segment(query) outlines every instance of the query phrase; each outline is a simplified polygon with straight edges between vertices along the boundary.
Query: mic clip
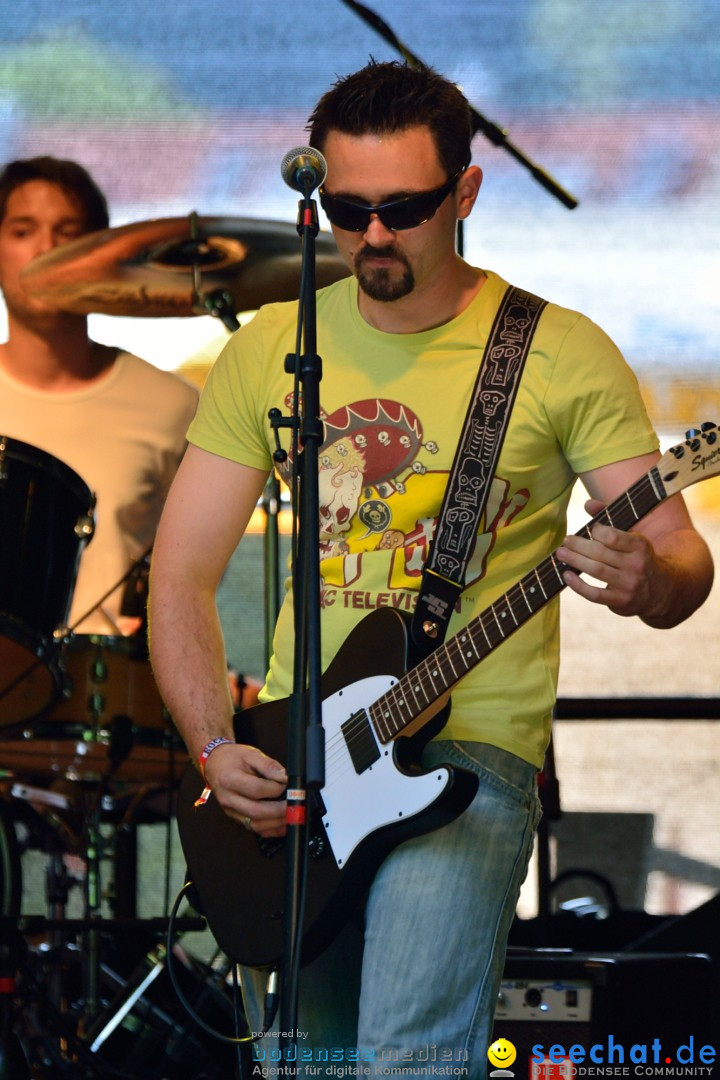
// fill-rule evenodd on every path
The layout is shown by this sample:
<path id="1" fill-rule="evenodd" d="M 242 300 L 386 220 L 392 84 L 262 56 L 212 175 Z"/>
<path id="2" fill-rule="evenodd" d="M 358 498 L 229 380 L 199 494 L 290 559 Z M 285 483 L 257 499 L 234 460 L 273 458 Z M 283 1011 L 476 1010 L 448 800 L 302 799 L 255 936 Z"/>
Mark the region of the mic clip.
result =
<path id="1" fill-rule="evenodd" d="M 283 416 L 281 412 L 278 408 L 271 408 L 268 413 L 268 418 L 274 433 L 274 439 L 276 448 L 273 454 L 273 459 L 276 464 L 282 464 L 287 460 L 288 456 L 287 452 L 283 449 L 280 443 L 279 432 L 279 428 L 287 428 L 298 429 L 298 419 L 294 416 Z M 285 362 L 285 370 L 290 373 L 294 370 L 295 362 L 295 356 L 292 354 L 287 354 Z M 287 367 L 290 360 L 292 363 L 292 367 Z"/>
<path id="2" fill-rule="evenodd" d="M 318 235 L 319 229 L 319 221 L 316 201 L 307 196 L 299 201 L 296 228 L 299 236 L 302 237 L 306 232 L 314 237 Z"/>

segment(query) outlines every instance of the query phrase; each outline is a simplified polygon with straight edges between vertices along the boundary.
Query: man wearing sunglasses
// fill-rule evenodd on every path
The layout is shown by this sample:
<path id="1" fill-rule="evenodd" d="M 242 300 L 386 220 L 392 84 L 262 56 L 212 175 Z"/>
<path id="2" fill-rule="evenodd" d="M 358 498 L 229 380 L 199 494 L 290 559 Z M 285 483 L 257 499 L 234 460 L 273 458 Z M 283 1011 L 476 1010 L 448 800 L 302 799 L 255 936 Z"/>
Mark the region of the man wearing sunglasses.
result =
<path id="1" fill-rule="evenodd" d="M 320 396 L 326 437 L 320 452 L 320 536 L 323 664 L 327 666 L 353 627 L 375 607 L 411 610 L 485 342 L 507 284 L 498 275 L 466 263 L 455 251 L 456 222 L 469 216 L 480 189 L 482 171 L 470 162 L 471 127 L 467 102 L 454 86 L 431 71 L 377 63 L 339 81 L 320 101 L 310 121 L 311 142 L 327 158 L 328 172 L 319 197 L 352 277 L 318 293 L 318 350 L 324 361 Z M 311 1047 L 356 1052 L 367 1071 L 402 1068 L 405 1077 L 425 1076 L 449 1062 L 462 1076 L 483 1077 L 505 945 L 538 819 L 536 780 L 549 735 L 558 658 L 557 605 L 549 604 L 455 687 L 449 723 L 425 752 L 426 765 L 448 760 L 481 776 L 477 797 L 453 823 L 400 845 L 385 859 L 373 881 L 362 913 L 301 976 L 299 1025 Z M 565 512 L 573 482 L 581 474 L 594 500 L 610 501 L 648 470 L 659 454 L 634 378 L 614 346 L 598 328 L 578 314 L 548 304 L 539 322 L 450 634 L 456 631 L 556 548 L 567 566 L 566 584 L 590 600 L 659 627 L 676 625 L 702 603 L 710 587 L 713 565 L 679 498 L 663 504 L 633 534 L 597 526 L 592 539 L 565 538 Z M 214 595 L 223 570 L 256 504 L 273 461 L 274 440 L 267 418 L 269 407 L 287 409 L 292 385 L 282 360 L 293 349 L 296 307 L 271 305 L 234 336 L 213 370 L 188 437 L 191 444 L 169 498 L 155 550 L 151 602 L 155 670 L 174 718 L 222 809 L 262 838 L 284 833 L 284 765 L 234 741 Z M 290 597 L 281 610 L 264 698 L 286 698 L 292 687 L 293 617 Z M 256 1031 L 262 1020 L 249 978 L 246 982 L 249 1017 Z M 587 570 L 606 587 L 580 579 Z"/>

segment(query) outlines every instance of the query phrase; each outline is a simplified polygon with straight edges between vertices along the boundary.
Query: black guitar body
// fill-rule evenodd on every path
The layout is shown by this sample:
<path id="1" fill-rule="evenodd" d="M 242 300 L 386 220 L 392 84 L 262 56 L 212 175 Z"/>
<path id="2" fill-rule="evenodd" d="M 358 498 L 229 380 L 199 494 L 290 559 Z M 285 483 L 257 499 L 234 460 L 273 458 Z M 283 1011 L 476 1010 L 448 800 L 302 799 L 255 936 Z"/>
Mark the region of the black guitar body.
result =
<path id="1" fill-rule="evenodd" d="M 332 941 L 367 888 L 384 857 L 402 841 L 440 827 L 455 819 L 473 801 L 479 779 L 471 772 L 446 766 L 427 771 L 417 764 L 424 745 L 446 722 L 449 707 L 428 720 L 417 734 L 382 744 L 374 733 L 378 758 L 359 773 L 345 748 L 341 725 L 364 709 L 405 674 L 409 646 L 405 619 L 394 609 L 380 609 L 367 616 L 349 636 L 322 679 L 323 719 L 327 745 L 325 786 L 316 796 L 309 792 L 308 869 L 302 952 L 302 963 L 309 963 Z M 193 806 L 204 786 L 195 766 L 189 766 L 181 782 L 178 804 L 178 828 L 188 868 L 208 924 L 221 949 L 236 962 L 259 967 L 277 964 L 282 957 L 285 861 L 283 840 L 262 840 L 228 817 L 212 797 L 201 807 Z M 287 756 L 287 701 L 276 701 L 239 713 L 235 719 L 237 741 L 258 746 L 266 754 L 284 762 Z M 387 789 L 403 789 L 386 798 Z"/>

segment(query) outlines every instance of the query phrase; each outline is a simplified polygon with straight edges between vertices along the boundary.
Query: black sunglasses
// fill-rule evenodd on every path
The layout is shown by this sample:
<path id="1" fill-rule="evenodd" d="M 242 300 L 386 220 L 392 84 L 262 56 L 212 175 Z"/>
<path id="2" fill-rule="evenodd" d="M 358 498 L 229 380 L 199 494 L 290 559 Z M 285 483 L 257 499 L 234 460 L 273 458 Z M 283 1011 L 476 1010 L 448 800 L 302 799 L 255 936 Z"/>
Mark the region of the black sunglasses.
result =
<path id="1" fill-rule="evenodd" d="M 318 192 L 321 205 L 331 223 L 339 228 L 347 231 L 364 232 L 369 226 L 372 214 L 377 215 L 384 226 L 394 232 L 416 227 L 430 220 L 456 184 L 461 175 L 465 170 L 464 166 L 439 187 L 430 191 L 420 192 L 375 205 L 364 204 L 353 199 L 330 195 L 321 187 Z"/>

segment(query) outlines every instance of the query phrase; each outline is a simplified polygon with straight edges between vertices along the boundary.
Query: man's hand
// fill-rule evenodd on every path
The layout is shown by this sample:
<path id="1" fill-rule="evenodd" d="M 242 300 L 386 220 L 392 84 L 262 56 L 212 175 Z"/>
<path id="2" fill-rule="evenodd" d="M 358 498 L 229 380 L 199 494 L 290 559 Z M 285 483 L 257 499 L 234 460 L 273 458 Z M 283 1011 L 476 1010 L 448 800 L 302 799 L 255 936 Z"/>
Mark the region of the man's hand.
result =
<path id="1" fill-rule="evenodd" d="M 224 744 L 217 747 L 208 758 L 205 769 L 206 782 L 223 810 L 250 830 L 264 837 L 282 837 L 286 830 L 286 810 L 285 791 L 288 780 L 284 767 L 280 763 L 264 754 L 255 747 L 243 744 Z"/>
<path id="2" fill-rule="evenodd" d="M 570 589 L 594 603 L 606 606 L 616 614 L 624 616 L 639 616 L 647 620 L 664 612 L 667 606 L 668 588 L 662 564 L 652 544 L 642 533 L 626 532 L 606 525 L 596 524 L 591 531 L 591 539 L 575 536 L 567 536 L 556 552 L 557 559 L 573 569 L 563 574 L 563 579 Z M 603 503 L 590 498 L 585 504 L 586 511 L 593 517 L 603 509 Z M 593 585 L 579 577 L 582 572 L 604 583 L 604 587 Z"/>

